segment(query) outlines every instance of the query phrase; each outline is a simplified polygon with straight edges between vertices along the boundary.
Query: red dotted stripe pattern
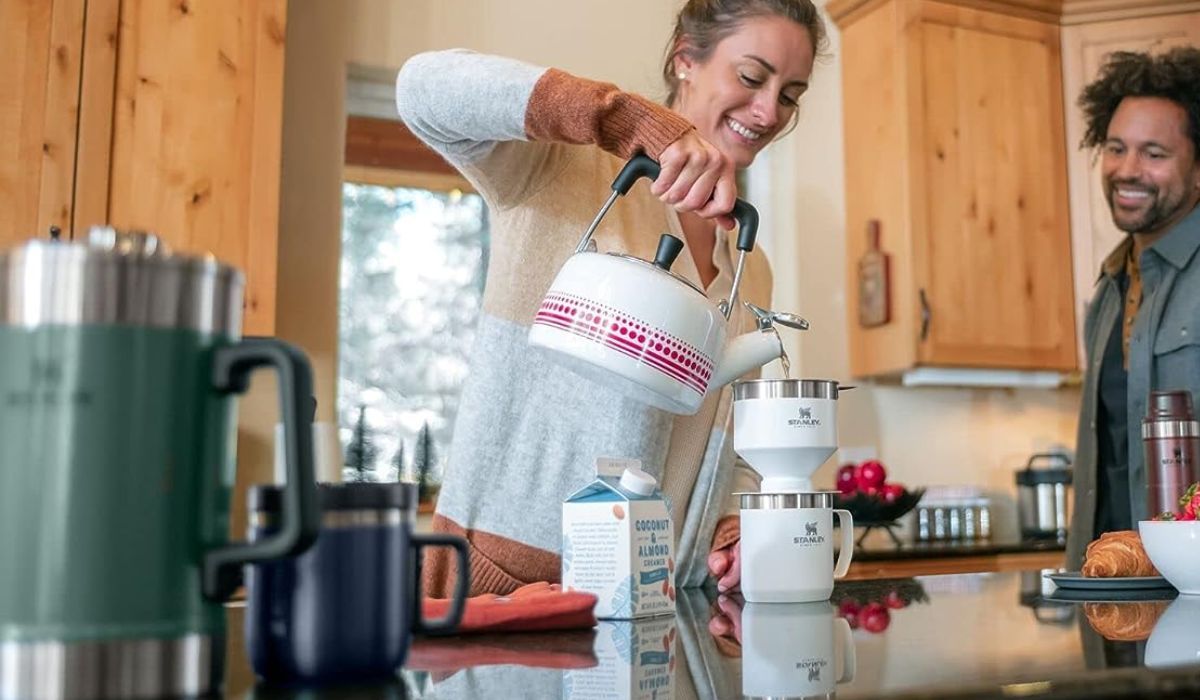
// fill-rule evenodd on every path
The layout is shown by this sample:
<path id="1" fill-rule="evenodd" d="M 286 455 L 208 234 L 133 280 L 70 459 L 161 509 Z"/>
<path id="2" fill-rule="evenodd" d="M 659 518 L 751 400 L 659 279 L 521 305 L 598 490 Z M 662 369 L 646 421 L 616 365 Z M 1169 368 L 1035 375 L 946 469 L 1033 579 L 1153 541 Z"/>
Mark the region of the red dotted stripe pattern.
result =
<path id="1" fill-rule="evenodd" d="M 713 372 L 713 361 L 693 346 L 660 329 L 605 305 L 577 296 L 553 292 L 547 295 L 535 317 L 534 323 L 564 330 L 596 342 L 638 360 L 703 395 Z"/>

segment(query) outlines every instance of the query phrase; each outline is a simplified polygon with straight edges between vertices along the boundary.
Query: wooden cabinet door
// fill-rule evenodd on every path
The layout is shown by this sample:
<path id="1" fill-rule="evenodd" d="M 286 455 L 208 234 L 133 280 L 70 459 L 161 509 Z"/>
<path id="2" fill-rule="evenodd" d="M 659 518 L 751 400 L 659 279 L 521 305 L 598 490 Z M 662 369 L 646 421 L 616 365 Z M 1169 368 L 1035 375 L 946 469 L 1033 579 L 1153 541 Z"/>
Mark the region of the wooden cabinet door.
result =
<path id="1" fill-rule="evenodd" d="M 241 0 L 237 2 L 185 2 L 161 0 L 121 0 L 107 217 L 117 227 L 156 231 L 178 251 L 209 254 L 244 271 L 247 278 L 244 327 L 246 334 L 273 334 L 274 324 L 286 0 Z"/>
<path id="2" fill-rule="evenodd" d="M 1072 370 L 1076 367 L 1066 172 L 1062 115 L 1059 28 L 1052 24 L 927 2 L 910 40 L 909 75 L 917 82 L 920 97 L 910 101 L 912 177 L 914 278 L 919 300 L 929 315 L 918 344 L 918 362 L 928 365 Z"/>
<path id="3" fill-rule="evenodd" d="M 85 0 L 3 0 L 0 4 L 0 248 L 6 248 L 27 238 L 46 235 L 52 225 L 69 235 L 72 213 L 72 201 L 85 5 Z"/>
<path id="4" fill-rule="evenodd" d="M 1084 87 L 1098 76 L 1099 70 L 1108 54 L 1115 51 L 1159 51 L 1182 45 L 1200 45 L 1200 12 L 1192 12 L 1068 26 L 1062 29 L 1064 94 L 1070 177 L 1070 194 L 1077 323 L 1081 337 L 1086 305 L 1093 295 L 1094 285 L 1104 259 L 1126 235 L 1115 227 L 1100 181 L 1099 165 L 1092 152 L 1080 148 L 1085 128 L 1083 117 L 1077 105 L 1078 98 Z"/>

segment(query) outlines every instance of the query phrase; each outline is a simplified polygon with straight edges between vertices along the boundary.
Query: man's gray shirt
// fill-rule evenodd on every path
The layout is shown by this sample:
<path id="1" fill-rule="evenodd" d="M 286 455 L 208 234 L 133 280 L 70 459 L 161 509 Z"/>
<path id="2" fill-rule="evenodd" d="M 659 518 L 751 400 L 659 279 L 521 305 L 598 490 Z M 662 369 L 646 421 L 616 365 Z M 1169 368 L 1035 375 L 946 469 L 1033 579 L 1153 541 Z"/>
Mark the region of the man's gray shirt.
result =
<path id="1" fill-rule="evenodd" d="M 1200 208 L 1196 209 L 1159 241 L 1142 252 L 1138 262 L 1143 286 L 1141 305 L 1134 322 L 1129 350 L 1127 418 L 1130 509 L 1134 523 L 1148 518 L 1147 489 L 1148 480 L 1141 437 L 1141 424 L 1151 390 L 1188 389 L 1200 407 L 1200 265 L 1196 255 L 1200 245 Z M 1074 475 L 1075 504 L 1067 545 L 1067 568 L 1079 569 L 1087 545 L 1094 537 L 1097 496 L 1098 408 L 1100 371 L 1105 347 L 1121 314 L 1123 299 L 1116 276 L 1132 242 L 1131 237 L 1122 242 L 1105 263 L 1085 318 L 1084 337 L 1087 353 Z"/>

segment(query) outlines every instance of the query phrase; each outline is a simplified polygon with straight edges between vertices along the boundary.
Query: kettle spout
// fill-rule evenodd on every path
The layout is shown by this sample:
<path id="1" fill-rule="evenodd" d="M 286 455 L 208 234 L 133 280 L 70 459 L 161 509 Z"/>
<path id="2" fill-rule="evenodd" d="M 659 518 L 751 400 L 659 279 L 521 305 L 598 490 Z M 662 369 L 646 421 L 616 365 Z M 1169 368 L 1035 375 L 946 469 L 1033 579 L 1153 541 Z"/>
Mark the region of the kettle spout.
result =
<path id="1" fill-rule="evenodd" d="M 784 351 L 781 339 L 773 327 L 769 327 L 747 333 L 733 339 L 726 345 L 708 388 L 709 392 L 719 391 L 721 387 L 735 380 L 746 373 L 782 356 Z"/>

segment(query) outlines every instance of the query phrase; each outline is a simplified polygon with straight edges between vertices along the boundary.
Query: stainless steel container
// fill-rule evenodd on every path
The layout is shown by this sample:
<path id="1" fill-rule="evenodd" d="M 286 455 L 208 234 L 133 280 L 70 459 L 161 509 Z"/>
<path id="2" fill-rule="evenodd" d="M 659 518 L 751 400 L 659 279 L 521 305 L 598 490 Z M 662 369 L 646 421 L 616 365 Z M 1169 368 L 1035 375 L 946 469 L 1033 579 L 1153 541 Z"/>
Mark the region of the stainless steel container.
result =
<path id="1" fill-rule="evenodd" d="M 1065 540 L 1070 516 L 1069 506 L 1072 477 L 1069 457 L 1060 453 L 1041 453 L 1031 456 L 1025 468 L 1016 474 L 1018 514 L 1022 538 L 1027 539 L 1050 539 Z"/>
<path id="2" fill-rule="evenodd" d="M 914 530 L 913 535 L 915 541 L 973 541 L 990 539 L 991 533 L 990 502 L 984 498 L 970 498 L 952 501 L 924 501 L 915 508 Z"/>

